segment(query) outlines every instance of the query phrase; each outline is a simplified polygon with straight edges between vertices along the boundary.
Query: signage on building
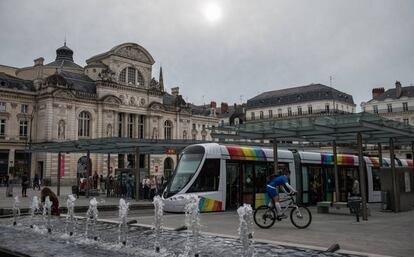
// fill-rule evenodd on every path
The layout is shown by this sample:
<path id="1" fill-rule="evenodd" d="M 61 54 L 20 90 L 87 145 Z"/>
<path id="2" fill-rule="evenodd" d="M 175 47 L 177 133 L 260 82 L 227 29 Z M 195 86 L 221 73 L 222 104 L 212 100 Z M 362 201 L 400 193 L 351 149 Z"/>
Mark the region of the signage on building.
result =
<path id="1" fill-rule="evenodd" d="M 176 154 L 176 153 L 175 149 L 168 149 L 167 152 L 168 155 L 172 155 Z"/>

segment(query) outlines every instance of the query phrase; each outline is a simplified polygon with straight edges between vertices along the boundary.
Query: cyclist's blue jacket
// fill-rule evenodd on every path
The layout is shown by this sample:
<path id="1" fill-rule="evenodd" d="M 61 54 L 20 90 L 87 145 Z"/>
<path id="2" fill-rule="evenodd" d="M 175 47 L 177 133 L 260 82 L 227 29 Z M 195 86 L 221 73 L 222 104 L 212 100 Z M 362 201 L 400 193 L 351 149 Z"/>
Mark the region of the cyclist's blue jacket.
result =
<path id="1" fill-rule="evenodd" d="M 270 183 L 268 183 L 268 187 L 270 187 L 276 189 L 277 186 L 286 185 L 284 184 L 288 183 L 288 178 L 287 180 L 286 176 L 282 175 L 283 176 L 279 176 L 273 179 L 272 179 Z"/>

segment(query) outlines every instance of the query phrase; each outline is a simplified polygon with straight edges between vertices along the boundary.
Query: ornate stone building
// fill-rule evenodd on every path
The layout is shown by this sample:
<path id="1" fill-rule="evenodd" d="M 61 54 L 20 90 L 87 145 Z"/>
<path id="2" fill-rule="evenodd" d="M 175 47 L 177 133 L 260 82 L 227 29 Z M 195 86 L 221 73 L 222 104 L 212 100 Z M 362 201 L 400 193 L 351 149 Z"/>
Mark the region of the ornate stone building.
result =
<path id="1" fill-rule="evenodd" d="M 171 94 L 166 93 L 161 68 L 158 81 L 152 77 L 152 67 L 155 61 L 148 51 L 140 45 L 129 43 L 119 45 L 106 52 L 89 58 L 84 68 L 73 61 L 73 51 L 65 45 L 56 50 L 56 60 L 45 65 L 42 57 L 35 60 L 33 66 L 22 68 L 0 65 L 0 176 L 10 173 L 20 172 L 31 167 L 30 176 L 37 172 L 42 177 L 55 181 L 58 163 L 57 154 L 45 153 L 29 153 L 25 151 L 30 143 L 49 142 L 56 142 L 89 138 L 119 137 L 142 138 L 211 140 L 207 127 L 217 125 L 218 119 L 212 110 L 201 111 L 183 100 L 178 87 L 173 88 Z M 176 163 L 176 155 L 151 155 L 150 158 L 142 158 L 141 167 L 149 169 L 149 174 L 160 175 L 169 171 Z M 83 169 L 82 154 L 65 154 L 61 161 L 64 165 L 63 183 L 72 181 L 76 176 L 78 170 Z M 107 174 L 107 156 L 99 154 L 91 154 L 92 164 L 92 172 L 96 171 L 100 174 Z M 127 167 L 133 163 L 133 156 L 113 155 L 110 161 L 112 167 Z"/>

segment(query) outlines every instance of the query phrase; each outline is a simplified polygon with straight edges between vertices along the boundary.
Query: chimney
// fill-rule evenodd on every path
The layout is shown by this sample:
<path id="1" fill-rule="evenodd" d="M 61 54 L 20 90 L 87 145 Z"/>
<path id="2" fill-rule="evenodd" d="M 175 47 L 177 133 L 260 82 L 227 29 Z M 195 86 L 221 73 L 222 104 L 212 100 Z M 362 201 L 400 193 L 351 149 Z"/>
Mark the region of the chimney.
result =
<path id="1" fill-rule="evenodd" d="M 215 117 L 216 115 L 216 109 L 217 105 L 215 101 L 211 101 L 210 106 L 210 116 Z"/>
<path id="2" fill-rule="evenodd" d="M 34 66 L 43 66 L 44 58 L 42 57 L 40 57 L 34 60 Z"/>
<path id="3" fill-rule="evenodd" d="M 210 108 L 215 109 L 216 109 L 217 105 L 215 101 L 211 101 L 210 106 Z"/>
<path id="4" fill-rule="evenodd" d="M 376 99 L 384 93 L 385 91 L 383 87 L 379 88 L 373 88 L 372 91 L 372 98 L 375 99 Z"/>
<path id="5" fill-rule="evenodd" d="M 402 87 L 400 82 L 398 81 L 395 82 L 396 92 L 396 98 L 400 98 L 402 94 Z"/>
<path id="6" fill-rule="evenodd" d="M 175 88 L 171 88 L 171 94 L 174 96 L 178 96 L 179 94 L 179 87 L 173 87 Z"/>
<path id="7" fill-rule="evenodd" d="M 222 102 L 221 104 L 221 108 L 220 111 L 223 115 L 223 113 L 227 113 L 228 111 L 228 104 L 224 102 Z"/>

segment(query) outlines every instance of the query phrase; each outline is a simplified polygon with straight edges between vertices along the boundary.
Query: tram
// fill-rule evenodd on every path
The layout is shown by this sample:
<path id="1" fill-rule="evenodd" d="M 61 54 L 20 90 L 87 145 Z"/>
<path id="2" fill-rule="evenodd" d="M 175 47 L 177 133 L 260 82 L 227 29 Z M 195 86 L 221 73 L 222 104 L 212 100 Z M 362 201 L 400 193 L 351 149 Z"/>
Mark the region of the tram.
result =
<path id="1" fill-rule="evenodd" d="M 216 143 L 189 145 L 183 151 L 173 176 L 170 180 L 163 194 L 164 210 L 168 212 L 184 212 L 184 208 L 187 194 L 196 194 L 200 197 L 199 209 L 203 212 L 221 211 L 238 208 L 241 204 L 246 203 L 250 204 L 254 207 L 267 203 L 269 199 L 265 191 L 266 180 L 269 175 L 274 174 L 273 149 L 253 147 L 221 145 Z M 348 194 L 351 190 L 354 177 L 360 181 L 358 156 L 343 154 L 337 154 L 339 186 L 340 196 L 335 196 L 335 187 L 333 153 L 297 152 L 285 150 L 278 150 L 278 170 L 290 169 L 290 183 L 298 192 L 298 200 L 304 204 L 313 205 L 320 201 L 334 201 L 338 197 L 338 201 L 347 201 Z M 378 157 L 365 157 L 366 186 L 368 202 L 381 202 L 381 193 L 379 171 L 380 166 Z M 413 166 L 412 160 L 396 159 L 395 167 L 404 167 Z M 383 167 L 390 167 L 390 159 L 383 158 Z"/>

